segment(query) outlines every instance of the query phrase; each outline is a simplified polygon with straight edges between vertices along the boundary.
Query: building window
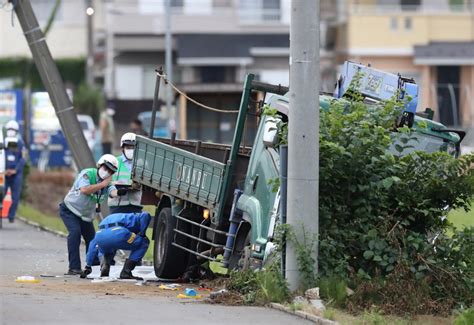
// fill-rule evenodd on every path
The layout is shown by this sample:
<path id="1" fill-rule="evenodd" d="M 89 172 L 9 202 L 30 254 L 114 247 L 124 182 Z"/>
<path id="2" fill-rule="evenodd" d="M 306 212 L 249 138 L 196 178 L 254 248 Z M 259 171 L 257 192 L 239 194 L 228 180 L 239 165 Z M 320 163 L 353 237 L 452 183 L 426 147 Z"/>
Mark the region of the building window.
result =
<path id="1" fill-rule="evenodd" d="M 56 1 L 54 0 L 37 0 L 31 2 L 34 12 L 38 21 L 41 22 L 46 22 L 49 18 L 54 8 Z M 62 7 L 64 7 L 60 4 L 57 12 L 55 18 L 55 22 L 61 21 L 63 18 Z"/>
<path id="2" fill-rule="evenodd" d="M 396 31 L 398 28 L 398 21 L 397 17 L 391 17 L 390 22 L 390 30 L 392 31 Z"/>
<path id="3" fill-rule="evenodd" d="M 417 11 L 421 5 L 421 0 L 400 0 L 401 9 L 404 11 Z"/>
<path id="4" fill-rule="evenodd" d="M 412 18 L 410 17 L 405 17 L 404 22 L 405 31 L 406 30 L 411 30 L 412 28 Z"/>
<path id="5" fill-rule="evenodd" d="M 235 82 L 235 78 L 236 74 L 235 67 L 213 66 L 198 67 L 198 80 L 203 83 L 231 83 Z"/>
<path id="6" fill-rule="evenodd" d="M 241 0 L 239 3 L 240 20 L 244 22 L 251 23 L 258 23 L 280 21 L 281 17 L 281 11 L 280 0 Z"/>

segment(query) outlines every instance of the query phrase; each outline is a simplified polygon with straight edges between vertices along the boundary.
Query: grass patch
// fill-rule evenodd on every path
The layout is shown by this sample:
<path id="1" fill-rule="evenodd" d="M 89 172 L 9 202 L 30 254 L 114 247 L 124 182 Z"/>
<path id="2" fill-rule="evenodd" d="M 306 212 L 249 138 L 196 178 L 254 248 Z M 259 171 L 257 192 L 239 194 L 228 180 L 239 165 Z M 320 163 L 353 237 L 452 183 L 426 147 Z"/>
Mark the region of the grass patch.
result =
<path id="1" fill-rule="evenodd" d="M 471 210 L 468 212 L 464 211 L 463 209 L 459 209 L 451 211 L 448 216 L 449 221 L 452 222 L 455 227 L 459 230 L 460 230 L 466 227 L 474 226 L 474 203 L 472 203 L 471 206 Z"/>
<path id="2" fill-rule="evenodd" d="M 66 234 L 68 233 L 66 228 L 62 220 L 59 215 L 55 216 L 45 214 L 39 211 L 33 207 L 24 203 L 20 203 L 18 209 L 17 214 L 29 220 L 37 223 L 45 227 L 58 231 L 60 231 Z"/>

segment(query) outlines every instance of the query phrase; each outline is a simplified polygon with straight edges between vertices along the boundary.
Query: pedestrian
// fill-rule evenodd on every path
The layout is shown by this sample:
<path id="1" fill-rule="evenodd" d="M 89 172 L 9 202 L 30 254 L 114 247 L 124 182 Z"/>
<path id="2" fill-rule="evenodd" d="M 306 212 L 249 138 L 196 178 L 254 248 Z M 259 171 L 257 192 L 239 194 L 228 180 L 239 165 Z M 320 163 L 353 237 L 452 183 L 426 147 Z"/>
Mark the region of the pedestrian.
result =
<path id="1" fill-rule="evenodd" d="M 117 156 L 118 164 L 118 170 L 112 177 L 112 183 L 117 188 L 124 188 L 127 192 L 125 195 L 108 199 L 108 203 L 111 213 L 122 213 L 141 212 L 142 210 L 141 199 L 142 193 L 140 184 L 132 182 L 131 177 L 132 163 L 134 155 L 134 151 L 136 142 L 136 134 L 128 132 L 121 137 L 120 145 L 122 152 L 121 156 Z"/>
<path id="2" fill-rule="evenodd" d="M 148 133 L 144 130 L 142 122 L 140 119 L 136 118 L 131 122 L 130 127 L 131 132 L 136 134 L 137 135 L 148 136 Z"/>
<path id="3" fill-rule="evenodd" d="M 96 234 L 94 239 L 91 243 L 91 247 L 86 256 L 86 266 L 80 277 L 85 279 L 92 271 L 92 263 L 98 253 L 101 263 L 101 277 L 108 277 L 111 263 L 118 249 L 130 250 L 130 255 L 126 260 L 120 275 L 120 279 L 130 279 L 143 280 L 142 278 L 133 276 L 132 272 L 135 267 L 143 258 L 149 246 L 149 240 L 146 236 L 146 231 L 151 220 L 151 215 L 147 212 L 139 213 L 123 213 L 111 214 L 99 223 L 99 229 Z"/>
<path id="4" fill-rule="evenodd" d="M 25 158 L 25 146 L 20 134 L 19 133 L 19 125 L 17 121 L 13 120 L 7 122 L 5 126 L 6 131 L 5 146 L 5 157 L 6 157 L 5 174 L 6 178 L 5 193 L 9 188 L 11 192 L 12 203 L 8 213 L 8 219 L 10 223 L 14 222 L 21 194 L 23 178 L 23 172 L 26 161 Z"/>
<path id="5" fill-rule="evenodd" d="M 111 154 L 112 150 L 113 140 L 115 135 L 115 131 L 113 119 L 115 112 L 113 108 L 110 107 L 101 113 L 99 123 L 101 134 L 102 154 Z"/>
<path id="6" fill-rule="evenodd" d="M 117 190 L 115 186 L 111 185 L 112 174 L 116 172 L 118 167 L 118 161 L 113 155 L 107 154 L 101 157 L 97 163 L 97 168 L 87 168 L 81 171 L 76 178 L 70 190 L 66 195 L 63 201 L 59 206 L 59 213 L 68 231 L 67 242 L 68 252 L 69 268 L 68 275 L 74 275 L 81 274 L 80 245 L 82 235 L 86 244 L 86 252 L 95 234 L 95 230 L 92 222 L 96 213 L 100 211 L 100 204 L 109 196 L 113 197 L 119 195 L 123 195 L 125 191 Z"/>

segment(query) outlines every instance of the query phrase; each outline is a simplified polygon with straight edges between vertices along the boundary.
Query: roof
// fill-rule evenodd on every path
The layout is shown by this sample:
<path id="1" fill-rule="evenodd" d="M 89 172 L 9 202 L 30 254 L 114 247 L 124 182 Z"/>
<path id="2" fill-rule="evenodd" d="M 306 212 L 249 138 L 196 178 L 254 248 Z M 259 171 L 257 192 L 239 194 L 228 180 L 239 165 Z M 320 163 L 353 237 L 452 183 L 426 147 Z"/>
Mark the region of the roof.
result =
<path id="1" fill-rule="evenodd" d="M 179 58 L 207 58 L 211 57 L 228 58 L 247 58 L 252 57 L 250 50 L 253 48 L 289 48 L 289 33 L 285 34 L 197 34 L 186 34 L 176 35 L 178 45 L 177 49 Z"/>
<path id="2" fill-rule="evenodd" d="M 421 45 L 415 46 L 415 64 L 428 65 L 474 65 L 474 40 L 469 42 L 431 42 L 426 45 Z"/>

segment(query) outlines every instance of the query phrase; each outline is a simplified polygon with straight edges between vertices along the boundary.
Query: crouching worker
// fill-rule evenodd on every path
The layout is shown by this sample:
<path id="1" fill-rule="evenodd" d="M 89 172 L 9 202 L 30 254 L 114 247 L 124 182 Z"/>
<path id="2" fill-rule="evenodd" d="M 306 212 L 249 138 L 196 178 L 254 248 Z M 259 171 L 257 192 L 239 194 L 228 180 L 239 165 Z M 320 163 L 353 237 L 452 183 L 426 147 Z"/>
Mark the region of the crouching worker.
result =
<path id="1" fill-rule="evenodd" d="M 98 253 L 101 261 L 101 277 L 105 277 L 109 276 L 111 262 L 115 255 L 117 250 L 131 250 L 129 257 L 126 261 L 120 274 L 120 279 L 131 279 L 142 280 L 142 278 L 133 276 L 132 271 L 138 263 L 144 257 L 149 245 L 149 240 L 146 236 L 146 231 L 149 225 L 151 218 L 149 212 L 142 212 L 140 213 L 121 213 L 111 214 L 102 221 L 87 253 L 85 270 L 81 273 L 81 278 L 87 278 L 85 277 L 93 271 L 91 267 L 94 259 Z"/>
<path id="2" fill-rule="evenodd" d="M 69 270 L 67 274 L 74 275 L 80 275 L 82 272 L 81 268 L 80 251 L 81 235 L 84 239 L 88 251 L 90 243 L 93 239 L 95 234 L 95 230 L 92 222 L 100 208 L 100 204 L 105 201 L 110 196 L 112 197 L 125 194 L 117 190 L 115 186 L 111 185 L 112 174 L 116 172 L 118 167 L 118 161 L 113 155 L 107 154 L 101 157 L 97 163 L 97 168 L 88 168 L 81 171 L 76 178 L 72 187 L 59 206 L 59 213 L 68 231 L 67 243 L 69 263 Z"/>

